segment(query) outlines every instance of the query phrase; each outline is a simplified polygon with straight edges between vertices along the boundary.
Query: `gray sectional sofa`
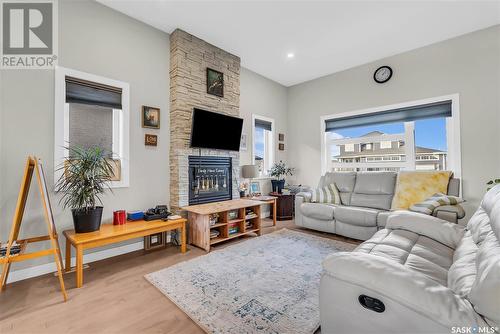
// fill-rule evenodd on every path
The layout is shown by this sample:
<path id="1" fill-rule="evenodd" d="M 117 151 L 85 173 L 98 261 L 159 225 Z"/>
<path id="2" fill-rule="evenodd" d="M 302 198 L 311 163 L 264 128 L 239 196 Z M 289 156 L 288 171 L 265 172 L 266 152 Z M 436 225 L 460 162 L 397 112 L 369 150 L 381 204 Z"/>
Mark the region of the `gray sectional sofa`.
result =
<path id="1" fill-rule="evenodd" d="M 318 187 L 322 187 L 334 183 L 339 191 L 342 204 L 338 205 L 318 203 L 310 203 L 311 193 L 307 192 L 298 193 L 295 198 L 295 224 L 304 227 L 320 231 L 332 233 L 360 240 L 367 240 L 380 229 L 384 228 L 390 212 L 392 201 L 395 191 L 397 176 L 397 172 L 330 172 L 321 177 Z M 455 223 L 466 215 L 463 209 L 459 204 L 452 206 L 440 206 L 433 212 L 433 216 Z M 451 178 L 447 193 L 458 197 L 460 180 Z"/>

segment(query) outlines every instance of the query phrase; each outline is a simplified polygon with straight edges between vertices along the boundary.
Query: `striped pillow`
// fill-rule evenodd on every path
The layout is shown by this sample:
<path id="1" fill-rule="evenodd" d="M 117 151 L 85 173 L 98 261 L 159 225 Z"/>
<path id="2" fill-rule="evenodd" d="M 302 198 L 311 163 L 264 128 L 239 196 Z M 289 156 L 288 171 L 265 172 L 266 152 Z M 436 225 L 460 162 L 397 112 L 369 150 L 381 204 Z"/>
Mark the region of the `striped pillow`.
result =
<path id="1" fill-rule="evenodd" d="M 431 215 L 437 207 L 447 205 L 456 205 L 465 201 L 461 198 L 457 197 L 443 194 L 444 193 L 437 193 L 423 201 L 410 206 L 409 210 L 412 211 L 421 213 Z"/>
<path id="2" fill-rule="evenodd" d="M 335 184 L 330 184 L 322 188 L 319 188 L 312 190 L 312 193 L 311 202 L 318 203 L 320 203 L 341 204 L 340 195 L 337 188 Z"/>

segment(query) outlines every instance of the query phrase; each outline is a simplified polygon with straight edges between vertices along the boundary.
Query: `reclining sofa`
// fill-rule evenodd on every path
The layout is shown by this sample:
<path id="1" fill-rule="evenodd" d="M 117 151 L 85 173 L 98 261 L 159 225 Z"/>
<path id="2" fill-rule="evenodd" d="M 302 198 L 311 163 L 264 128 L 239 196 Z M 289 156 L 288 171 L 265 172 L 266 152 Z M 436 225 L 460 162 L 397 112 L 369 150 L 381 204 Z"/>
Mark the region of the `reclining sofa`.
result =
<path id="1" fill-rule="evenodd" d="M 385 227 L 350 253 L 345 252 L 332 254 L 324 260 L 320 288 L 320 313 L 322 333 L 330 334 L 343 333 L 497 333 L 500 326 L 500 184 L 486 194 L 480 206 L 465 227 L 434 217 L 406 211 L 395 211 L 389 217 Z"/>
<path id="2" fill-rule="evenodd" d="M 318 185 L 319 189 L 334 182 L 339 192 L 342 205 L 315 203 L 310 202 L 312 196 L 310 192 L 301 192 L 295 195 L 295 224 L 307 228 L 332 233 L 360 240 L 367 240 L 379 230 L 384 227 L 389 216 L 396 185 L 397 172 L 330 172 L 321 177 Z M 431 215 L 452 222 L 456 222 L 465 216 L 463 208 L 459 205 L 437 207 Z M 448 195 L 459 196 L 459 179 L 451 178 L 448 187 Z"/>

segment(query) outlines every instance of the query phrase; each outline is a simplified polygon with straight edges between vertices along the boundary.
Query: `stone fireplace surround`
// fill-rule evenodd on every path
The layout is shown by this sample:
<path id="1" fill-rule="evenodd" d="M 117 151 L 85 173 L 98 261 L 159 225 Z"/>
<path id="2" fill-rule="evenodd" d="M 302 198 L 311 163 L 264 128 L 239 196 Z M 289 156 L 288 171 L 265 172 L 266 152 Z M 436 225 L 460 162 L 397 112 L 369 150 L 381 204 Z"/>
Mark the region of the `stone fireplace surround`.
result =
<path id="1" fill-rule="evenodd" d="M 238 188 L 240 171 L 239 162 L 239 152 L 219 150 L 190 148 L 191 122 L 193 108 L 198 108 L 234 116 L 239 116 L 240 91 L 240 58 L 210 44 L 177 28 L 170 36 L 170 158 L 170 210 L 175 211 L 189 203 L 189 186 L 188 157 L 192 155 L 232 157 L 233 192 L 233 198 L 239 198 Z M 224 76 L 224 98 L 206 94 L 206 71 L 207 67 L 222 72 Z"/>

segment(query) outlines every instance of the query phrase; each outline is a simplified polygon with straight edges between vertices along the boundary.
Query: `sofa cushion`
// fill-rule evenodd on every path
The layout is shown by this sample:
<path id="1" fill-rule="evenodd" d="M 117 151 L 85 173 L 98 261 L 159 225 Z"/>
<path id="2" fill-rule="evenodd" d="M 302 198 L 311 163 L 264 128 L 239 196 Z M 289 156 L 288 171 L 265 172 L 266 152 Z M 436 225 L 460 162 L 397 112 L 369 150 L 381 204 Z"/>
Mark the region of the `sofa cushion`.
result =
<path id="1" fill-rule="evenodd" d="M 316 219 L 321 220 L 329 221 L 334 219 L 334 204 L 312 203 L 303 203 L 300 208 L 302 213 L 304 216 Z"/>
<path id="2" fill-rule="evenodd" d="M 450 248 L 428 237 L 422 236 L 410 231 L 384 229 L 377 232 L 372 238 L 358 246 L 355 251 L 383 257 L 401 264 L 410 269 L 423 274 L 446 287 L 447 285 L 447 274 L 453 260 L 453 249 Z"/>
<path id="3" fill-rule="evenodd" d="M 319 188 L 329 184 L 334 183 L 336 186 L 340 194 L 342 205 L 350 205 L 351 195 L 354 189 L 356 178 L 357 172 L 330 172 L 325 174 L 320 181 Z"/>
<path id="4" fill-rule="evenodd" d="M 330 184 L 320 188 L 318 188 L 311 191 L 311 202 L 316 203 L 324 203 L 337 204 L 341 204 L 340 195 L 337 189 L 335 184 Z"/>
<path id="5" fill-rule="evenodd" d="M 391 206 L 396 182 L 397 174 L 394 172 L 359 172 L 356 178 L 356 182 L 353 193 L 351 196 L 350 206 L 366 207 L 378 209 L 389 210 Z"/>
<path id="6" fill-rule="evenodd" d="M 336 220 L 345 223 L 360 226 L 368 226 L 372 227 L 377 225 L 377 216 L 380 211 L 375 209 L 367 208 L 356 207 L 346 206 L 337 206 L 334 211 L 336 211 L 334 215 Z"/>

